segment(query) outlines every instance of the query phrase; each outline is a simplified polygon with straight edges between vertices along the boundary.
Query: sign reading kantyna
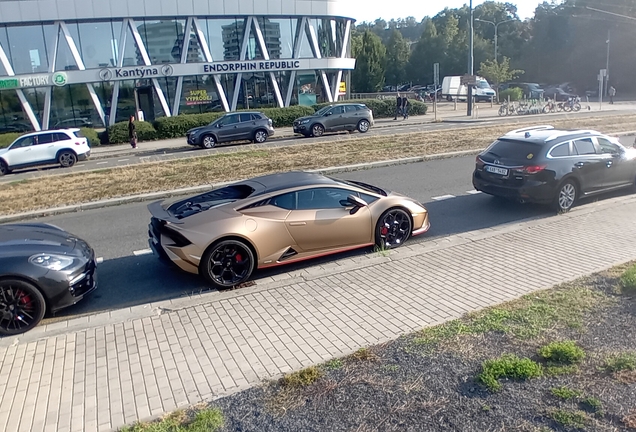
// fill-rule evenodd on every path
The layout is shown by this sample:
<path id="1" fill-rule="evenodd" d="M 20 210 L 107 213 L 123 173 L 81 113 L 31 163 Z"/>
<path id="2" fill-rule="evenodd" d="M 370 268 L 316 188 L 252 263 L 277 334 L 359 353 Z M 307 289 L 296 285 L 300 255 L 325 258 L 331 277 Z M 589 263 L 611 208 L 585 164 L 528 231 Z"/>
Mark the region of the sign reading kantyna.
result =
<path id="1" fill-rule="evenodd" d="M 256 72 L 272 70 L 272 71 L 289 70 L 299 69 L 301 65 L 300 61 L 296 60 L 270 60 L 268 61 L 247 61 L 225 62 L 220 62 L 205 64 L 203 69 L 204 73 L 235 72 L 256 71 Z"/>

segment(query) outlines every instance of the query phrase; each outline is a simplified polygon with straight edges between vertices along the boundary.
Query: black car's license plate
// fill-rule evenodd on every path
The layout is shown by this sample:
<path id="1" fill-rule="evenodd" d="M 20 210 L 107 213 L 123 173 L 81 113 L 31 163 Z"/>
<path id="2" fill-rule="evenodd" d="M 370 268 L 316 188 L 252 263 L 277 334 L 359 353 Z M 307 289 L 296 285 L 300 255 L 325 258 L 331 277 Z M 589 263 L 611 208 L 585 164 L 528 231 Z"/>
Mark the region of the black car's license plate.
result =
<path id="1" fill-rule="evenodd" d="M 494 166 L 486 166 L 485 169 L 487 172 L 500 175 L 503 176 L 507 176 L 509 171 L 505 168 L 502 168 Z"/>

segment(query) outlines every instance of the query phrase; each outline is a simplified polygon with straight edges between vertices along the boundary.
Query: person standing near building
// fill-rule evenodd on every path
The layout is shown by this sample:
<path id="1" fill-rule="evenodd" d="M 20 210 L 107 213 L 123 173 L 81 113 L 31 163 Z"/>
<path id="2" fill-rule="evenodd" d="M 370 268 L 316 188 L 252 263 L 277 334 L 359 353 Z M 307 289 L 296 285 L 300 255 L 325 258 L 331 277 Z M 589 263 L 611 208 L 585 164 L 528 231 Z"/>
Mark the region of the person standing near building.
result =
<path id="1" fill-rule="evenodd" d="M 610 104 L 614 104 L 614 98 L 616 94 L 616 89 L 612 86 L 610 86 L 609 90 Z"/>
<path id="2" fill-rule="evenodd" d="M 396 110 L 394 120 L 397 120 L 398 115 L 401 115 L 402 111 L 402 98 L 400 95 L 400 93 L 397 93 L 396 102 Z"/>
<path id="3" fill-rule="evenodd" d="M 137 135 L 135 122 L 135 118 L 134 116 L 130 116 L 128 127 L 130 144 L 133 149 L 136 149 L 138 140 Z"/>

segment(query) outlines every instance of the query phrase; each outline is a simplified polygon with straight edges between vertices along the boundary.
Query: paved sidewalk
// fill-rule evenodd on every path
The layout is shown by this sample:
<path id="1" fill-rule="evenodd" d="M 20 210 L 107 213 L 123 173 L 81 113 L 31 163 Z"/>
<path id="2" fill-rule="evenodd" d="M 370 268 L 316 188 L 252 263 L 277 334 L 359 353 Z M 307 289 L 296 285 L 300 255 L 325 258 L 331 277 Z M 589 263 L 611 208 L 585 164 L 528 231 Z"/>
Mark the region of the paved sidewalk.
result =
<path id="1" fill-rule="evenodd" d="M 408 245 L 385 256 L 377 254 L 362 255 L 257 282 L 256 287 L 132 308 L 64 324 L 53 324 L 18 338 L 0 339 L 0 431 L 105 431 L 255 385 L 266 379 L 352 352 L 361 347 L 393 339 L 402 334 L 443 321 L 636 258 L 636 225 L 630 222 L 636 210 L 636 197 L 626 196 L 589 204 L 565 215 L 522 222 Z"/>

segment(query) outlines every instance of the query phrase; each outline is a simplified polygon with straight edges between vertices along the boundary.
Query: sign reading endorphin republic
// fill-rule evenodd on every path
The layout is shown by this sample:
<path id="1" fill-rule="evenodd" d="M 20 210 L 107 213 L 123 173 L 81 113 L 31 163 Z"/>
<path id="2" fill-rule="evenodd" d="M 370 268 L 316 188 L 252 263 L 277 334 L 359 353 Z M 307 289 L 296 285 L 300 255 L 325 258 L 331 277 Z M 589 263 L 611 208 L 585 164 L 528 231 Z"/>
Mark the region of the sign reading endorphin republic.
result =
<path id="1" fill-rule="evenodd" d="M 254 71 L 258 72 L 263 71 L 297 70 L 302 66 L 299 60 L 285 60 L 281 61 L 277 60 L 275 61 L 248 61 L 226 62 L 222 62 L 206 64 L 203 67 L 204 73 L 237 72 Z"/>

